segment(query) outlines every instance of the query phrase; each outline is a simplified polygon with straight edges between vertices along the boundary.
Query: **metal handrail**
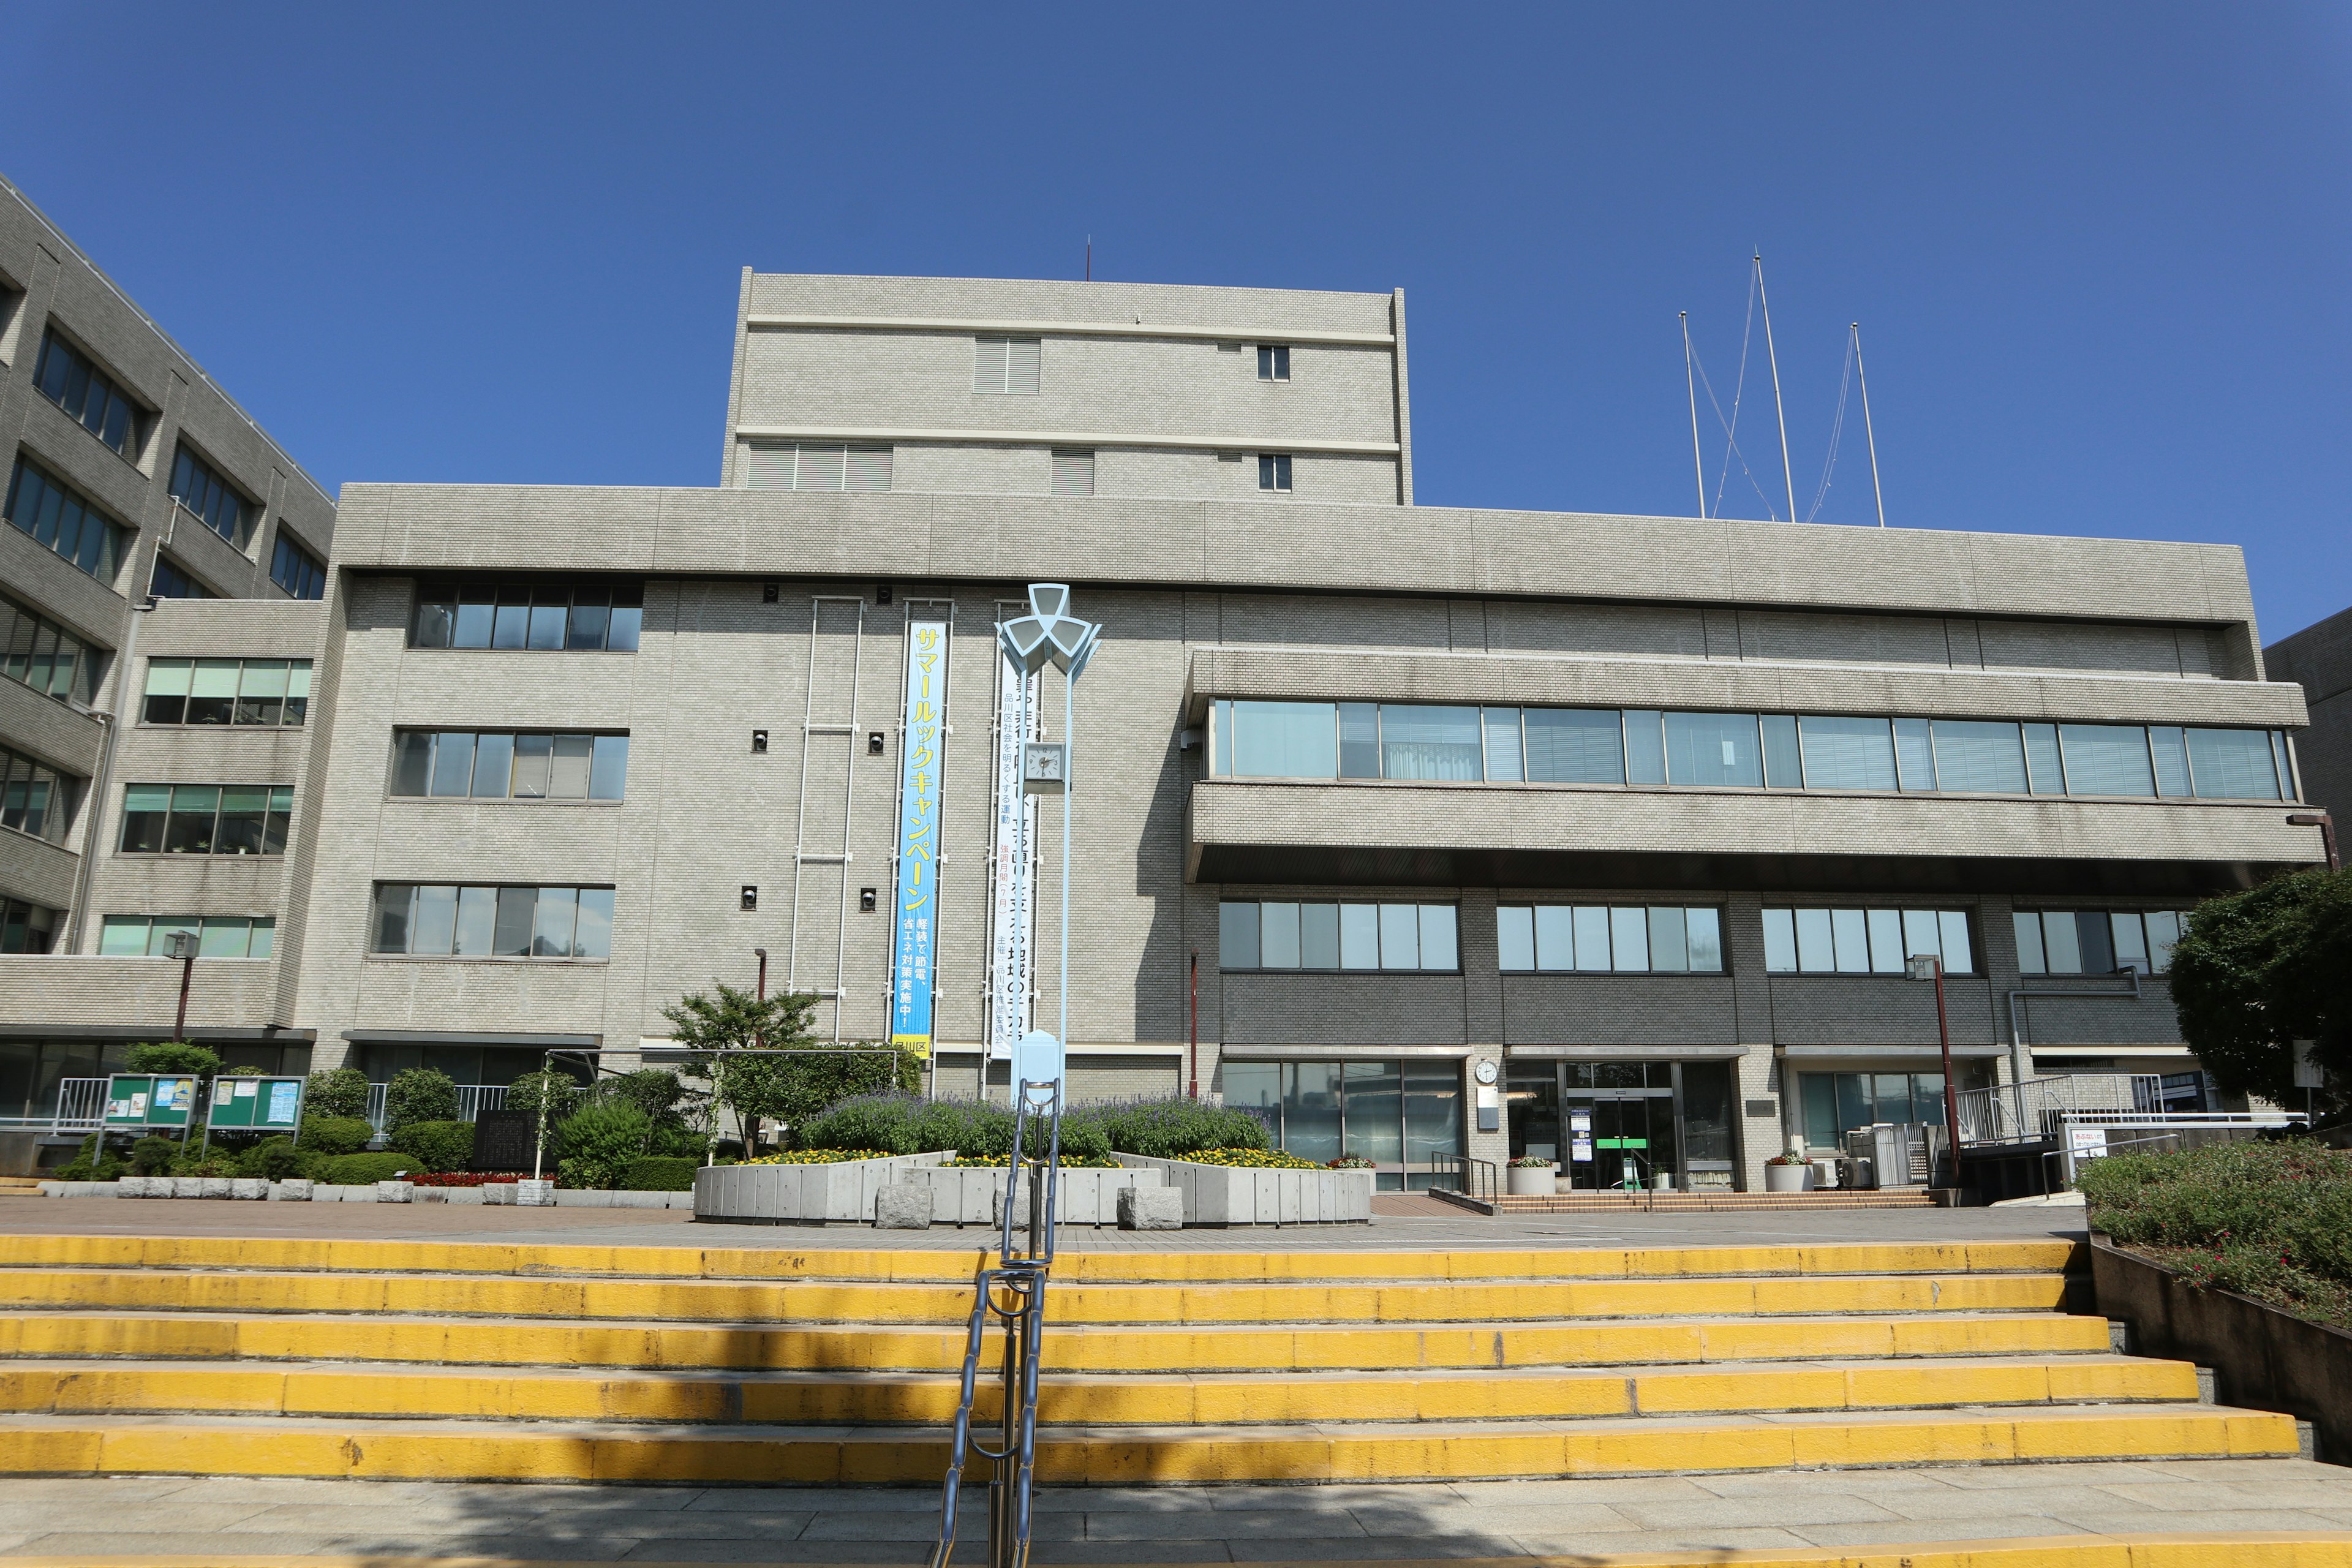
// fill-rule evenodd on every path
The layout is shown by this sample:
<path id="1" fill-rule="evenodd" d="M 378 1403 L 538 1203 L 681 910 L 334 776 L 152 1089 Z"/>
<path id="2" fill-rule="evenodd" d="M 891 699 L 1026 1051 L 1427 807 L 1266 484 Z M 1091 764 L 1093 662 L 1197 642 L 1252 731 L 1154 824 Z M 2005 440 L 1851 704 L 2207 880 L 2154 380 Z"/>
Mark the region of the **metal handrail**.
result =
<path id="1" fill-rule="evenodd" d="M 1464 1153 L 1445 1151 L 1433 1144 L 1425 1163 L 1432 1167 L 1453 1166 L 1459 1184 L 1450 1190 L 1475 1200 L 1490 1201 L 1499 1194 L 1501 1188 L 1496 1163 Z"/>
<path id="2" fill-rule="evenodd" d="M 2150 1112 L 2161 1110 L 2161 1074 L 2063 1074 L 1959 1091 L 1955 1101 L 1963 1143 L 2036 1142 L 2050 1136 L 2057 1116 L 2069 1111 Z"/>
<path id="3" fill-rule="evenodd" d="M 1003 1200 L 998 1267 L 989 1268 L 984 1251 L 979 1261 L 943 1492 L 940 1539 L 930 1560 L 931 1568 L 949 1568 L 957 1533 L 961 1471 L 971 1458 L 991 1461 L 989 1557 L 992 1568 L 1026 1568 L 1031 1537 L 1038 1373 L 1041 1359 L 1045 1291 L 1053 1260 L 1058 1208 L 1058 1144 L 1064 1101 L 1060 1080 L 1023 1080 L 1014 1086 L 1014 1130 Z M 971 1432 L 980 1356 L 989 1317 L 993 1312 L 1004 1334 L 1000 1445 L 992 1450 Z M 1029 1174 L 1025 1253 L 1014 1251 L 1014 1211 L 1020 1201 L 1024 1171 Z M 1026 1156 L 1028 1122 L 1041 1112 L 1046 1121 L 1045 1154 L 1042 1163 Z M 1038 1089 L 1048 1093 L 1043 1105 L 1032 1100 Z"/>

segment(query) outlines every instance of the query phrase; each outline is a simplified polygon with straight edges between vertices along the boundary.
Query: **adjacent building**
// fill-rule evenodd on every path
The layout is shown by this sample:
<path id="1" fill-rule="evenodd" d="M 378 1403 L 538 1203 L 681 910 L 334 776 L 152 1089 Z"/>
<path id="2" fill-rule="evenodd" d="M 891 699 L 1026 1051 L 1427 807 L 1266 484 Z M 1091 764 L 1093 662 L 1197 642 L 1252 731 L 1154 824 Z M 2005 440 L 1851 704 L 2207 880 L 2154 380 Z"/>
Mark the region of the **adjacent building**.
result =
<path id="1" fill-rule="evenodd" d="M 2347 609 L 2284 638 L 2264 650 L 2265 666 L 2272 679 L 2297 682 L 2305 691 L 2309 711 L 2309 727 L 2298 736 L 2298 756 L 2306 801 L 2330 813 L 2338 828 L 2352 818 L 2352 609 Z"/>
<path id="2" fill-rule="evenodd" d="M 2070 1071 L 2146 1071 L 2201 1093 L 2165 990 L 2168 946 L 2197 898 L 2321 858 L 2317 832 L 2290 825 L 2304 692 L 2266 678 L 2242 557 L 2231 547 L 1414 506 L 1402 296 L 1081 283 L 744 275 L 715 488 L 351 485 L 343 491 L 323 608 L 285 605 L 139 650 L 140 731 L 173 742 L 173 658 L 312 659 L 306 714 L 202 737 L 247 751 L 209 768 L 293 788 L 288 821 L 262 844 L 285 923 L 244 1007 L 320 1065 L 438 1066 L 463 1083 L 501 1085 L 556 1046 L 628 1056 L 665 1035 L 660 1007 L 718 979 L 816 992 L 824 1035 L 924 1037 L 942 1092 L 1001 1086 L 1007 1032 L 1057 1021 L 1055 909 L 1070 875 L 1072 1091 L 1080 1097 L 1200 1090 L 1265 1109 L 1299 1152 L 1370 1154 L 1388 1186 L 1421 1186 L 1448 1156 L 1548 1152 L 1585 1185 L 1663 1174 L 1688 1186 L 1759 1186 L 1762 1160 L 1866 1121 L 1941 1119 L 1934 989 L 1903 978 L 1907 955 L 1939 957 L 1964 1085 Z M 1072 797 L 1041 796 L 1022 838 L 1020 691 L 992 634 L 1037 581 L 1070 584 L 1074 611 L 1105 628 L 1064 736 L 1059 677 L 1043 677 L 1028 734 L 1072 743 Z M 97 806 L 103 863 L 176 869 L 179 801 L 121 773 Z M 159 962 L 106 959 L 90 924 L 37 1006 L 104 1013 Z M 228 996 L 247 970 L 199 960 L 197 987 Z M 167 912 L 143 887 L 106 915 Z"/>

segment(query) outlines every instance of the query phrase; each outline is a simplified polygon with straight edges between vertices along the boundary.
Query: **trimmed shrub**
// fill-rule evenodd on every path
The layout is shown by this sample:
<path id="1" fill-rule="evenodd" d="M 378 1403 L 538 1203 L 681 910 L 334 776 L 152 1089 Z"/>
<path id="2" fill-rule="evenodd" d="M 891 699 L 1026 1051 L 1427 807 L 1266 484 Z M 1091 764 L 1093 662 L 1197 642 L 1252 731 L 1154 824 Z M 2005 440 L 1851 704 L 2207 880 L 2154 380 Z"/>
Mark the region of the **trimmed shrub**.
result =
<path id="1" fill-rule="evenodd" d="M 642 1157 L 652 1132 L 652 1121 L 641 1110 L 626 1104 L 590 1104 L 563 1121 L 556 1130 L 562 1154 L 558 1172 L 564 1185 L 577 1189 L 612 1190 L 620 1183 L 631 1163 Z"/>
<path id="2" fill-rule="evenodd" d="M 366 1116 L 370 1085 L 365 1074 L 355 1068 L 342 1068 L 310 1073 L 306 1085 L 304 1106 L 306 1117 L 362 1119 Z"/>
<path id="3" fill-rule="evenodd" d="M 383 1152 L 346 1154 L 321 1162 L 320 1180 L 333 1185 L 370 1185 L 377 1182 L 394 1179 L 402 1173 L 415 1170 L 417 1163 L 412 1155 L 386 1152 Z"/>
<path id="4" fill-rule="evenodd" d="M 906 1101 L 913 1109 L 911 1146 L 893 1152 L 951 1152 L 965 1156 L 997 1158 L 1010 1154 L 1013 1135 L 1013 1116 L 1008 1109 L 978 1100 L 936 1100 Z M 824 1142 L 855 1147 L 849 1139 L 829 1138 Z"/>
<path id="5" fill-rule="evenodd" d="M 1086 1107 L 1066 1113 L 1064 1130 L 1066 1147 L 1072 1120 L 1084 1120 L 1100 1126 L 1110 1148 L 1123 1152 L 1168 1159 L 1181 1159 L 1206 1150 L 1268 1149 L 1273 1142 L 1265 1121 L 1253 1112 L 1239 1108 L 1221 1107 L 1181 1097 L 1143 1100 Z"/>
<path id="6" fill-rule="evenodd" d="M 363 1118 L 318 1115 L 307 1118 L 301 1125 L 299 1141 L 302 1151 L 331 1157 L 357 1153 L 374 1135 L 374 1129 Z"/>
<path id="7" fill-rule="evenodd" d="M 131 1165 L 132 1173 L 139 1175 L 154 1175 L 170 1173 L 175 1160 L 181 1152 L 181 1147 L 177 1142 L 151 1134 L 133 1142 L 131 1152 Z"/>
<path id="8" fill-rule="evenodd" d="M 688 1158 L 699 1164 L 706 1152 L 706 1142 L 703 1136 L 683 1123 L 657 1121 L 654 1127 L 647 1152 L 652 1155 Z"/>
<path id="9" fill-rule="evenodd" d="M 385 1098 L 387 1129 L 395 1130 L 411 1123 L 452 1121 L 458 1118 L 457 1086 L 449 1076 L 436 1069 L 412 1068 L 397 1072 L 388 1086 Z"/>
<path id="10" fill-rule="evenodd" d="M 526 1116 L 535 1129 L 543 1106 L 551 1131 L 576 1110 L 582 1093 L 577 1081 L 561 1072 L 544 1071 L 527 1074 L 511 1081 L 502 1109 Z"/>
<path id="11" fill-rule="evenodd" d="M 237 1157 L 236 1175 L 279 1182 L 300 1173 L 301 1153 L 292 1138 L 281 1135 L 267 1139 L 243 1151 Z"/>
<path id="12" fill-rule="evenodd" d="M 143 1073 L 211 1075 L 220 1072 L 222 1060 L 217 1053 L 205 1047 L 181 1042 L 154 1042 L 131 1045 L 127 1051 L 126 1063 L 129 1072 Z"/>
<path id="13" fill-rule="evenodd" d="M 632 1161 L 625 1167 L 620 1185 L 622 1190 L 651 1192 L 688 1192 L 692 1190 L 698 1161 L 689 1158 L 664 1156 L 644 1156 Z"/>
<path id="14" fill-rule="evenodd" d="M 472 1157 L 476 1129 L 473 1123 L 455 1120 L 411 1122 L 401 1126 L 389 1137 L 391 1150 L 414 1157 L 422 1170 L 437 1173 L 462 1169 Z"/>
<path id="15" fill-rule="evenodd" d="M 940 1102 L 926 1102 L 906 1095 L 868 1095 L 845 1100 L 792 1129 L 794 1142 L 805 1147 L 867 1149 L 896 1154 L 912 1153 L 941 1145 L 918 1143 L 917 1125 L 922 1111 Z"/>

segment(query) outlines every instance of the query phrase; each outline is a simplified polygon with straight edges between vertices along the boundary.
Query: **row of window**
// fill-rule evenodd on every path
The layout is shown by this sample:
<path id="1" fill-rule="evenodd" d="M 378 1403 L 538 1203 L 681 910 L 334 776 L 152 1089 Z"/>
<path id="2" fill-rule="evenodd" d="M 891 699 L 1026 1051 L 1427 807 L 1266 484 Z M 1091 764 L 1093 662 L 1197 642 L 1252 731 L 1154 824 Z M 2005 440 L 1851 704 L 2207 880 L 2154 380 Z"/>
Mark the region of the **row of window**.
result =
<path id="1" fill-rule="evenodd" d="M 1953 910 L 1767 908 L 1763 912 L 1767 973 L 1904 973 L 1909 955 L 1937 955 L 1946 974 L 1969 974 L 1975 971 L 1966 912 Z"/>
<path id="2" fill-rule="evenodd" d="M 259 510 L 210 466 L 184 444 L 177 448 L 168 491 L 176 502 L 234 547 L 243 550 Z"/>
<path id="3" fill-rule="evenodd" d="M 52 951 L 59 915 L 58 910 L 18 899 L 0 900 L 0 954 L 46 954 Z"/>
<path id="4" fill-rule="evenodd" d="M 892 488 L 894 448 L 889 446 L 815 440 L 753 443 L 746 451 L 746 487 L 765 489 L 873 493 L 887 492 Z"/>
<path id="5" fill-rule="evenodd" d="M 45 331 L 35 375 L 36 388 L 110 448 L 128 459 L 136 445 L 140 410 L 119 385 L 83 353 L 50 331 Z"/>
<path id="6" fill-rule="evenodd" d="M 400 731 L 394 734 L 390 794 L 395 796 L 540 800 L 619 800 L 624 798 L 629 740 L 625 733 L 580 733 Z"/>
<path id="7" fill-rule="evenodd" d="M 167 956 L 170 937 L 183 932 L 198 940 L 197 957 L 268 959 L 274 952 L 275 918 L 110 915 L 102 921 L 100 954 L 110 956 Z"/>
<path id="8" fill-rule="evenodd" d="M 105 518 L 87 499 L 20 454 L 12 472 L 5 510 L 7 521 L 39 542 L 87 574 L 110 585 L 120 566 L 129 531 Z"/>
<path id="9" fill-rule="evenodd" d="M 1210 768 L 1219 776 L 1574 784 L 2260 799 L 2294 798 L 2283 734 L 2264 730 L 1645 710 L 1220 700 L 1213 706 Z"/>
<path id="10" fill-rule="evenodd" d="M 2027 973 L 2105 974 L 2128 970 L 2159 974 L 2170 971 L 2172 952 L 2187 920 L 2186 911 L 2084 910 L 2013 911 L 2020 970 Z"/>
<path id="11" fill-rule="evenodd" d="M 308 659 L 154 658 L 148 661 L 142 719 L 150 725 L 209 725 L 299 726 L 305 722 L 312 667 Z"/>
<path id="12" fill-rule="evenodd" d="M 1497 907 L 1498 965 L 1505 972 L 1570 972 L 1721 973 L 1725 967 L 1720 910 L 1714 907 L 1622 907 L 1506 904 Z"/>
<path id="13" fill-rule="evenodd" d="M 1042 383 L 1042 339 L 1003 334 L 977 334 L 974 340 L 973 393 L 986 395 L 1038 395 Z M 1291 379 L 1290 347 L 1286 344 L 1257 344 L 1256 349 L 1256 374 L 1258 381 L 1286 383 Z"/>
<path id="14" fill-rule="evenodd" d="M 612 582 L 530 582 L 437 579 L 420 583 L 411 645 L 421 647 L 635 651 L 642 620 L 642 584 L 633 579 Z"/>
<path id="15" fill-rule="evenodd" d="M 385 883 L 377 886 L 372 949 L 375 953 L 431 957 L 603 959 L 609 958 L 614 890 L 611 887 L 468 885 Z"/>
<path id="16" fill-rule="evenodd" d="M 153 556 L 149 590 L 150 595 L 157 599 L 207 599 L 218 596 L 159 552 Z"/>
<path id="17" fill-rule="evenodd" d="M 55 843 L 63 843 L 69 822 L 78 781 L 18 753 L 0 749 L 0 826 Z"/>
<path id="18" fill-rule="evenodd" d="M 1220 952 L 1223 969 L 1452 971 L 1459 969 L 1456 908 L 1446 904 L 1227 901 L 1221 905 Z"/>
<path id="19" fill-rule="evenodd" d="M 45 695 L 88 703 L 93 695 L 96 662 L 91 649 L 68 631 L 5 596 L 0 596 L 0 674 Z"/>
<path id="20" fill-rule="evenodd" d="M 271 573 L 271 580 L 297 600 L 319 600 L 323 597 L 325 584 L 325 565 L 295 542 L 281 528 L 275 542 Z"/>
<path id="21" fill-rule="evenodd" d="M 126 786 L 120 850 L 123 853 L 283 855 L 288 844 L 294 792 L 291 787 L 263 784 L 132 784 Z"/>

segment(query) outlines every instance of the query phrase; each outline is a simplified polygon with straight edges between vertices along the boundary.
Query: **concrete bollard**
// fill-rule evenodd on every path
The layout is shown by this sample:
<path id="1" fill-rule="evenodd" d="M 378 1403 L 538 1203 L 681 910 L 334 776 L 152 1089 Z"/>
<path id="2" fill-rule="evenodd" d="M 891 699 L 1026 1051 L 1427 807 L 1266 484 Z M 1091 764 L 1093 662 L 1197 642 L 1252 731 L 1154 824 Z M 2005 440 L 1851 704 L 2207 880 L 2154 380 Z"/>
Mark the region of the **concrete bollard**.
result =
<path id="1" fill-rule="evenodd" d="M 877 1228 L 926 1230 L 931 1225 L 933 1209 L 932 1189 L 928 1182 L 897 1181 L 883 1184 L 877 1192 L 875 1224 Z"/>
<path id="2" fill-rule="evenodd" d="M 374 1183 L 375 1201 L 380 1204 L 405 1204 L 414 1201 L 415 1187 L 412 1183 L 397 1180 L 384 1180 Z"/>
<path id="3" fill-rule="evenodd" d="M 1118 1190 L 1117 1215 L 1118 1227 L 1125 1230 L 1181 1229 L 1183 1224 L 1182 1192 L 1173 1187 L 1130 1186 Z"/>

